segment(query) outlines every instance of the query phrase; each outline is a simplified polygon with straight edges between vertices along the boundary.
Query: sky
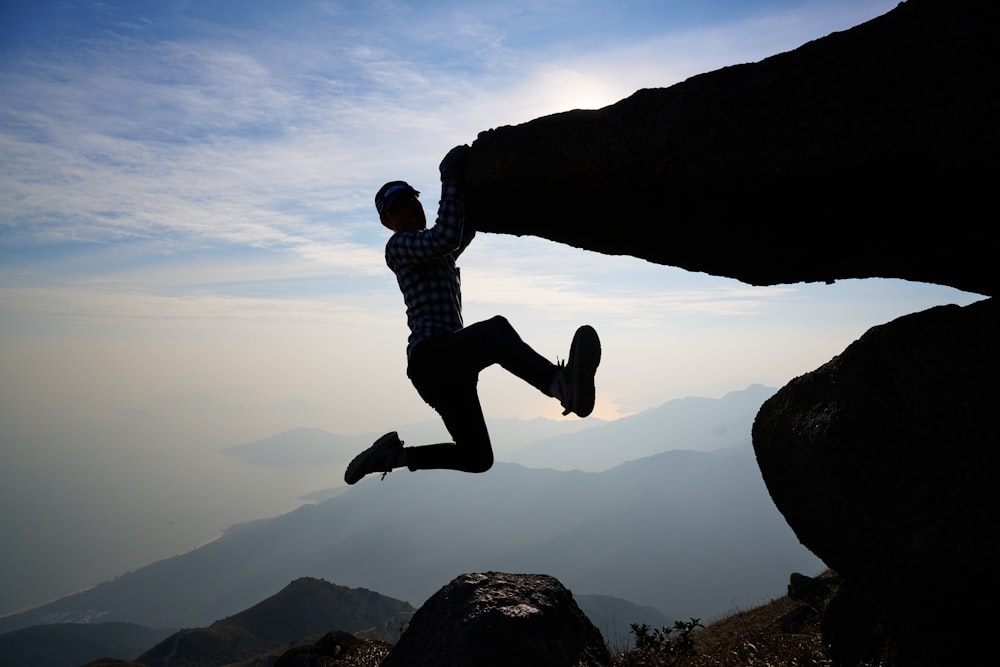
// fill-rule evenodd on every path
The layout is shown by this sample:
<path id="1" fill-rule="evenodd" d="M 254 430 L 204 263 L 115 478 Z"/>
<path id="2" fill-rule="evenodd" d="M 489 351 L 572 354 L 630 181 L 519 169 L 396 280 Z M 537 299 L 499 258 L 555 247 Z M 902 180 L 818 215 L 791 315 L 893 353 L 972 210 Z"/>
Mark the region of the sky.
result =
<path id="1" fill-rule="evenodd" d="M 387 231 L 377 223 L 373 195 L 385 180 L 406 179 L 421 191 L 430 214 L 436 208 L 439 159 L 454 145 L 473 142 L 479 132 L 575 108 L 601 108 L 645 87 L 665 87 L 704 72 L 773 55 L 886 13 L 897 0 L 449 1 L 221 0 L 0 1 L 0 532 L 19 546 L 0 557 L 0 597 L 27 603 L 21 589 L 51 581 L 69 553 L 103 562 L 72 585 L 184 549 L 235 522 L 290 509 L 324 479 L 275 479 L 271 471 L 242 471 L 239 493 L 223 493 L 218 450 L 299 427 L 373 435 L 434 417 L 404 376 L 406 329 L 401 296 L 382 256 Z M 565 358 L 574 328 L 594 324 L 604 345 L 594 416 L 613 420 L 686 396 L 716 397 L 758 383 L 776 387 L 829 361 L 870 327 L 942 303 L 967 304 L 982 297 L 943 287 L 890 280 L 757 287 L 624 257 L 609 257 L 533 238 L 480 234 L 461 259 L 466 321 L 504 314 L 532 346 L 550 359 Z M 496 369 L 488 369 L 479 385 L 488 418 L 561 418 L 558 404 Z M 191 530 L 172 538 L 163 527 L 183 521 Z"/>

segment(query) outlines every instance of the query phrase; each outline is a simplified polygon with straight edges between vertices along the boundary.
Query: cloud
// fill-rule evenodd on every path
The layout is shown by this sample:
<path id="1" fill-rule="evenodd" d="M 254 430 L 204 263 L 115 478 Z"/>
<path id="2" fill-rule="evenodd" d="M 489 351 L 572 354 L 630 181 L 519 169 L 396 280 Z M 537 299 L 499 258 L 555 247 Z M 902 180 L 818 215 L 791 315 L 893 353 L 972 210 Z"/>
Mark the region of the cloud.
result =
<path id="1" fill-rule="evenodd" d="M 202 5 L 100 25 L 66 50 L 25 49 L 0 75 L 0 151 L 0 250 L 6 265 L 0 274 L 0 310 L 39 326 L 58 321 L 97 330 L 119 326 L 133 330 L 191 322 L 223 328 L 255 322 L 321 327 L 352 322 L 400 327 L 401 303 L 381 254 L 386 232 L 374 220 L 371 195 L 385 179 L 405 178 L 421 189 L 430 209 L 436 200 L 438 157 L 456 143 L 471 141 L 482 130 L 572 108 L 608 105 L 641 87 L 667 85 L 702 71 L 770 55 L 877 13 L 887 2 L 817 3 L 767 15 L 744 13 L 712 26 L 650 18 L 629 33 L 615 34 L 615 21 L 632 21 L 621 7 L 602 6 L 607 26 L 585 26 L 575 3 L 523 3 L 418 11 L 403 2 L 373 6 L 295 4 L 263 20 L 254 10 L 229 22 L 208 21 Z M 601 257 L 541 240 L 481 237 L 465 256 L 468 318 L 522 310 L 531 322 L 563 324 L 597 317 L 634 331 L 709 318 L 754 317 L 796 297 L 794 290 L 748 288 L 733 281 L 692 280 L 683 272 L 623 258 Z"/>
<path id="2" fill-rule="evenodd" d="M 341 6 L 321 5 L 326 14 L 301 14 L 302 6 L 279 20 L 283 31 L 245 25 L 236 27 L 173 16 L 188 32 L 152 41 L 143 16 L 130 18 L 65 52 L 31 52 L 1 76 L 0 87 L 5 99 L 0 138 L 6 164 L 0 188 L 0 219 L 7 242 L 41 240 L 97 242 L 140 238 L 182 250 L 203 245 L 228 244 L 262 248 L 299 248 L 304 258 L 338 255 L 303 239 L 340 230 L 337 241 L 371 243 L 379 239 L 370 228 L 370 194 L 390 173 L 433 185 L 437 158 L 455 143 L 471 141 L 478 131 L 572 108 L 608 105 L 640 87 L 671 84 L 689 75 L 794 46 L 812 36 L 808 31 L 858 13 L 820 2 L 803 10 L 681 32 L 667 24 L 664 33 L 617 44 L 607 35 L 598 49 L 556 42 L 535 46 L 510 38 L 543 12 L 549 21 L 566 22 L 575 9 L 567 5 L 427 13 L 400 4 L 345 15 Z M 471 54 L 474 65 L 458 64 Z M 870 11 L 871 2 L 852 5 Z"/>
<path id="3" fill-rule="evenodd" d="M 497 115 L 508 114 L 504 124 L 520 123 L 539 116 L 576 108 L 599 108 L 613 103 L 642 88 L 670 86 L 692 76 L 735 64 L 757 61 L 794 48 L 834 31 L 846 29 L 892 8 L 896 3 L 883 0 L 864 0 L 850 3 L 811 2 L 781 10 L 734 15 L 730 19 L 704 25 L 673 22 L 669 16 L 651 18 L 650 26 L 641 38 L 623 36 L 617 39 L 607 36 L 598 48 L 589 47 L 584 41 L 576 42 L 573 48 L 550 53 L 519 54 L 525 69 L 519 78 L 510 77 L 501 95 L 494 96 L 484 91 L 484 98 L 477 108 L 490 109 Z"/>

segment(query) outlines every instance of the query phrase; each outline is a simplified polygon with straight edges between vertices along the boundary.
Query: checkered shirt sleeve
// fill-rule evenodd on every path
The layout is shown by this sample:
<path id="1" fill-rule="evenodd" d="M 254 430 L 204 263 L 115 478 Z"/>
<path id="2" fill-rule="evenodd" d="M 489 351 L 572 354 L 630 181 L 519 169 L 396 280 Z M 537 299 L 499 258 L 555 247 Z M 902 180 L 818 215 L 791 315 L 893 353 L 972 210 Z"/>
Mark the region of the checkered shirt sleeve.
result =
<path id="1" fill-rule="evenodd" d="M 456 260 L 475 236 L 475 230 L 464 228 L 464 205 L 461 190 L 454 183 L 444 183 L 435 224 L 426 230 L 395 233 L 387 242 L 385 251 L 386 263 L 396 276 L 405 303 L 407 320 L 410 331 L 407 353 L 416 343 L 463 328 L 460 275 Z"/>

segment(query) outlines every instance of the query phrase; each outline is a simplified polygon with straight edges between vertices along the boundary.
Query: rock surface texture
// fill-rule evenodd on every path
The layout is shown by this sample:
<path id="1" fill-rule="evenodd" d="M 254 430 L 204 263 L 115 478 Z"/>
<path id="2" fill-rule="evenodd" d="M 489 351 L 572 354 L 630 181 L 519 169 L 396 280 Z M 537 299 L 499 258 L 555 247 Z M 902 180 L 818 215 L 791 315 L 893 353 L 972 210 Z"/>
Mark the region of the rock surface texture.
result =
<path id="1" fill-rule="evenodd" d="M 601 634 L 579 608 L 568 590 L 553 577 L 541 575 L 491 573 L 462 575 L 443 587 L 418 610 L 399 641 L 382 663 L 380 667 L 467 667 L 507 667 L 511 665 L 530 667 L 568 667 L 607 666 L 611 664 L 610 654 Z"/>
<path id="2" fill-rule="evenodd" d="M 839 623 L 855 626 L 849 631 L 828 624 L 830 642 L 836 644 L 862 636 L 883 635 L 891 647 L 892 664 L 975 664 L 956 659 L 958 650 L 983 650 L 992 596 L 982 584 L 993 560 L 996 488 L 989 462 L 996 444 L 995 391 L 998 363 L 997 303 L 991 298 L 965 307 L 945 306 L 910 315 L 872 329 L 827 364 L 790 382 L 762 406 L 753 428 L 753 442 L 769 493 L 801 541 L 850 584 L 844 590 L 852 599 L 837 601 Z"/>
<path id="3" fill-rule="evenodd" d="M 736 65 L 693 77 L 668 88 L 646 89 L 603 109 L 570 111 L 480 133 L 471 149 L 466 200 L 469 222 L 482 231 L 536 236 L 608 254 L 628 254 L 658 263 L 764 285 L 884 276 L 947 285 L 975 293 L 995 295 L 993 246 L 985 243 L 984 213 L 994 208 L 1000 116 L 1000 40 L 996 39 L 1000 4 L 982 0 L 908 0 L 883 16 L 755 63 Z"/>
<path id="4" fill-rule="evenodd" d="M 627 254 L 653 262 L 764 285 L 860 278 L 894 278 L 945 285 L 988 297 L 996 296 L 996 244 L 989 239 L 1000 151 L 999 3 L 980 0 L 906 0 L 881 17 L 763 60 L 700 75 L 668 88 L 643 90 L 604 109 L 571 111 L 483 132 L 471 146 L 467 200 L 468 221 L 481 231 L 537 236 L 607 254 Z M 993 298 L 969 306 L 934 308 L 874 328 L 828 364 L 789 383 L 762 407 L 752 433 L 758 462 L 772 498 L 802 543 L 841 575 L 843 596 L 831 600 L 824 626 L 838 666 L 879 659 L 883 665 L 973 664 L 987 649 L 987 605 L 995 597 L 988 566 L 997 495 L 985 452 L 996 445 L 994 400 L 1000 330 Z"/>

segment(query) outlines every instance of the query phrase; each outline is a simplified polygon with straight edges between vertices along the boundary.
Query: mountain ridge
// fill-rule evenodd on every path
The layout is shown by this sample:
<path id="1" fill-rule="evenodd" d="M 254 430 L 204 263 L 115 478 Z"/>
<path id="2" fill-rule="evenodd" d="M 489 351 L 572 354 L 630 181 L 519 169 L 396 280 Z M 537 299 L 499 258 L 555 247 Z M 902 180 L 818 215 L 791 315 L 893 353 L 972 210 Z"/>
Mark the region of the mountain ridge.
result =
<path id="1" fill-rule="evenodd" d="M 709 618 L 724 612 L 738 600 L 753 600 L 782 585 L 790 571 L 818 571 L 824 566 L 800 546 L 770 500 L 756 470 L 750 446 L 715 452 L 668 452 L 600 473 L 536 470 L 501 462 L 488 475 L 476 476 L 429 471 L 420 474 L 394 473 L 381 482 L 374 478 L 329 501 L 300 508 L 282 516 L 246 525 L 186 554 L 165 559 L 78 594 L 3 621 L 0 631 L 35 624 L 45 617 L 99 609 L 107 620 L 126 620 L 153 627 L 195 627 L 233 613 L 299 576 L 311 576 L 384 592 L 388 596 L 418 604 L 458 573 L 472 571 L 547 572 L 579 594 L 606 594 L 662 610 L 671 615 Z"/>
<path id="2" fill-rule="evenodd" d="M 750 444 L 751 410 L 745 410 L 744 422 L 730 427 L 746 435 L 739 446 L 712 451 L 672 450 L 625 462 L 602 472 L 537 469 L 500 461 L 487 475 L 466 475 L 448 471 L 394 472 L 381 482 L 372 477 L 317 504 L 306 504 L 280 516 L 232 525 L 217 539 L 187 553 L 154 562 L 87 590 L 0 620 L 0 633 L 42 622 L 95 618 L 129 621 L 152 627 L 198 627 L 243 609 L 299 577 L 310 576 L 377 591 L 417 604 L 458 573 L 474 571 L 543 572 L 557 577 L 578 594 L 610 595 L 678 617 L 718 615 L 738 601 L 751 601 L 782 585 L 790 570 L 820 570 L 823 565 L 797 542 L 765 490 Z M 600 426 L 607 447 L 625 451 L 612 423 Z M 758 392 L 757 400 L 772 390 L 755 386 L 743 394 Z M 659 423 L 659 429 L 670 441 L 671 424 Z M 719 421 L 703 421 L 703 432 Z M 135 590 L 155 592 L 141 599 Z M 675 408 L 659 413 L 676 416 Z"/>
<path id="3" fill-rule="evenodd" d="M 596 425 L 578 433 L 556 435 L 514 450 L 503 459 L 530 467 L 549 467 L 560 470 L 602 471 L 623 463 L 673 449 L 709 451 L 737 446 L 746 442 L 750 426 L 761 404 L 778 390 L 754 383 L 743 390 L 728 392 L 720 398 L 690 396 L 671 400 L 651 409 L 614 421 Z M 615 441 L 616 447 L 611 449 L 606 446 L 607 441 Z M 669 432 L 663 429 L 663 424 L 670 424 Z M 580 461 L 589 462 L 581 466 Z"/>
<path id="4" fill-rule="evenodd" d="M 265 664 L 266 656 L 280 655 L 291 647 L 307 645 L 328 634 L 347 632 L 357 638 L 391 644 L 398 636 L 401 626 L 416 611 L 409 604 L 363 589 L 348 589 L 323 580 L 304 577 L 290 583 L 279 592 L 238 613 L 204 627 L 179 630 L 149 628 L 127 623 L 56 624 L 35 626 L 0 635 L 0 661 L 11 667 L 77 667 L 88 662 L 99 664 L 113 660 L 154 666 L 168 662 L 175 667 L 197 664 Z M 574 597 L 581 609 L 604 636 L 610 646 L 626 646 L 630 643 L 629 623 L 644 623 L 654 627 L 668 626 L 674 621 L 659 610 L 640 606 L 613 596 L 583 595 Z"/>
<path id="5" fill-rule="evenodd" d="M 311 577 L 301 577 L 293 581 L 276 593 L 242 611 L 204 627 L 183 630 L 165 639 L 139 656 L 136 661 L 147 665 L 170 664 L 177 666 L 207 664 L 227 664 L 259 655 L 337 630 L 347 632 L 362 638 L 375 639 L 390 637 L 416 610 L 407 603 L 364 589 L 352 589 Z"/>
<path id="6" fill-rule="evenodd" d="M 497 459 L 530 467 L 550 467 L 561 470 L 580 469 L 588 471 L 605 470 L 619 463 L 670 449 L 647 437 L 642 429 L 657 429 L 657 423 L 667 419 L 672 425 L 671 439 L 682 442 L 683 448 L 705 451 L 738 445 L 742 427 L 749 427 L 757 408 L 778 390 L 761 384 L 751 384 L 747 388 L 728 392 L 719 398 L 692 396 L 672 399 L 650 409 L 612 421 L 589 418 L 585 420 L 557 420 L 538 418 L 529 420 L 488 418 L 491 433 L 496 441 Z M 346 435 L 310 427 L 296 427 L 245 443 L 224 447 L 221 452 L 256 466 L 290 468 L 344 463 L 382 433 Z M 408 442 L 426 442 L 448 440 L 448 434 L 438 419 L 392 427 Z M 620 448 L 610 453 L 601 447 L 601 434 L 609 430 L 616 433 Z M 599 463 L 582 467 L 558 465 L 560 457 L 569 461 L 592 458 Z M 528 444 L 510 445 L 506 443 L 524 441 Z"/>

